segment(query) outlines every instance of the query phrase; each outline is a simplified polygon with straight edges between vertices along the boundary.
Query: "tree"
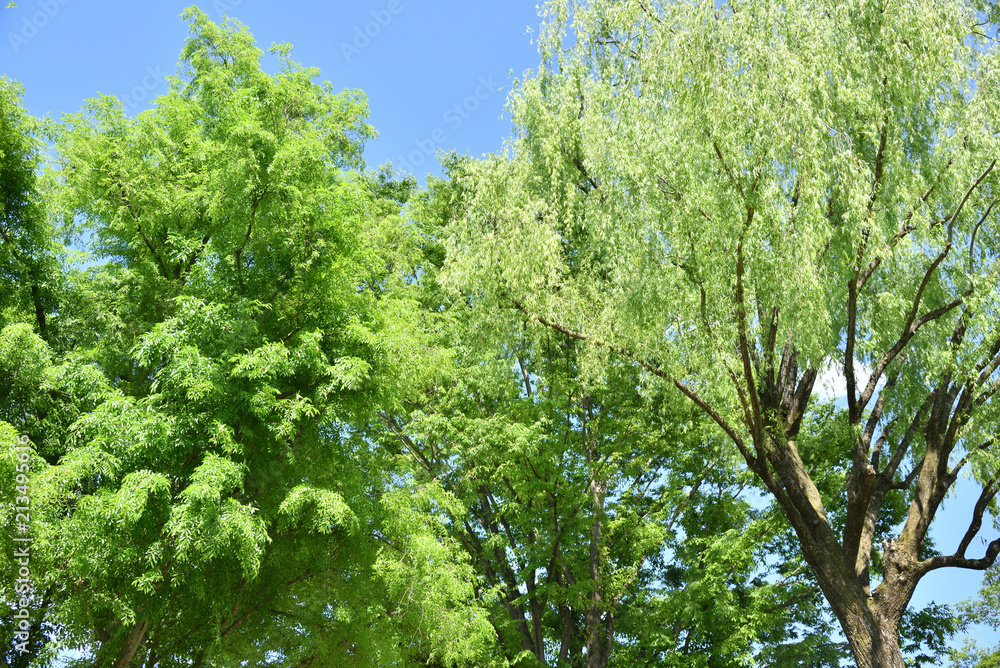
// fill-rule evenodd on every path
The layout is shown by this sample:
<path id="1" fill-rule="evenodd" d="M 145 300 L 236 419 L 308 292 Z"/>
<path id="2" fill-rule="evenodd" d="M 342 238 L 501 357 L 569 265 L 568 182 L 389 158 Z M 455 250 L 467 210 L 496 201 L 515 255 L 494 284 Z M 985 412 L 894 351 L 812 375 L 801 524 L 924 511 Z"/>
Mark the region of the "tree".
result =
<path id="1" fill-rule="evenodd" d="M 0 626 L 0 665 L 21 668 L 44 649 L 44 612 L 50 598 L 49 592 L 43 591 L 26 606 L 20 606 L 19 583 L 6 574 L 17 573 L 21 565 L 14 556 L 16 549 L 25 547 L 14 540 L 17 523 L 16 498 L 18 467 L 21 463 L 15 452 L 19 437 L 7 423 L 20 421 L 40 434 L 67 427 L 75 415 L 46 404 L 45 397 L 38 397 L 36 386 L 44 381 L 38 369 L 48 360 L 45 345 L 36 345 L 36 336 L 30 335 L 33 325 L 41 335 L 52 336 L 52 330 L 47 325 L 54 309 L 59 280 L 58 265 L 59 245 L 54 238 L 54 229 L 47 218 L 38 175 L 44 126 L 24 112 L 21 102 L 21 87 L 6 78 L 0 78 L 0 333 L 0 440 L 3 444 L 3 498 L 0 503 L 3 514 L 3 555 L 0 559 L 0 571 L 6 575 L 0 586 L 0 600 L 5 611 Z M 27 641 L 19 647 L 15 640 L 22 620 L 29 624 Z M 23 609 L 32 613 L 28 621 L 14 617 Z M 60 390 L 71 390 L 65 384 L 57 383 Z M 44 444 L 38 452 L 48 454 Z M 9 604 L 15 604 L 17 609 L 8 611 Z"/>
<path id="2" fill-rule="evenodd" d="M 794 546 L 794 535 L 775 507 L 761 507 L 752 478 L 737 469 L 735 456 L 683 397 L 672 397 L 647 381 L 632 364 L 613 356 L 587 357 L 576 339 L 519 318 L 499 328 L 476 307 L 474 294 L 450 299 L 437 282 L 446 257 L 440 241 L 442 229 L 470 203 L 465 159 L 448 158 L 449 180 L 429 178 L 429 189 L 411 210 L 423 228 L 425 259 L 419 277 L 425 311 L 454 353 L 455 367 L 442 373 L 420 399 L 407 403 L 403 414 L 384 414 L 372 431 L 387 449 L 398 448 L 405 472 L 417 483 L 438 485 L 456 499 L 458 512 L 449 511 L 450 527 L 476 567 L 504 657 L 521 665 L 741 665 L 752 658 L 770 665 L 839 665 L 845 646 L 833 640 L 818 587 Z M 844 517 L 836 497 L 841 446 L 850 439 L 836 412 L 826 405 L 802 429 L 810 450 L 806 465 L 825 471 L 819 487 L 837 525 Z M 902 503 L 887 508 L 879 530 L 904 516 Z M 922 627 L 941 620 L 940 610 L 922 611 Z"/>
<path id="3" fill-rule="evenodd" d="M 996 568 L 990 568 L 986 574 L 979 595 L 959 605 L 963 625 L 966 629 L 973 624 L 986 625 L 995 630 L 1000 626 L 996 616 L 996 612 L 1000 599 L 1000 585 Z M 980 648 L 973 638 L 967 638 L 966 643 L 960 648 L 952 652 L 952 665 L 963 668 L 991 668 L 1000 664 L 1000 647 Z"/>
<path id="4" fill-rule="evenodd" d="M 445 283 L 468 292 L 499 329 L 517 316 L 576 340 L 590 356 L 613 355 L 638 367 L 645 381 L 675 390 L 711 419 L 782 510 L 860 666 L 904 666 L 898 631 L 914 590 L 925 573 L 947 567 L 985 570 L 1000 552 L 1000 539 L 980 554 L 968 554 L 998 490 L 995 434 L 1000 346 L 997 216 L 1000 192 L 997 57 L 988 8 L 955 2 L 879 4 L 737 2 L 677 4 L 594 0 L 587 3 L 549 2 L 539 71 L 521 83 L 510 104 L 518 132 L 506 157 L 490 157 L 467 169 L 475 196 L 451 227 Z M 842 427 L 851 435 L 837 460 L 848 463 L 835 492 L 845 514 L 838 531 L 817 483 L 826 471 L 809 469 L 801 430 L 815 404 L 814 388 L 824 372 L 844 379 Z M 965 471 L 982 483 L 964 539 L 941 554 L 929 547 L 927 533 L 945 495 Z M 896 497 L 902 499 L 906 516 L 879 545 L 879 520 Z"/>
<path id="5" fill-rule="evenodd" d="M 45 336 L 47 318 L 53 307 L 53 287 L 56 246 L 52 229 L 44 213 L 42 197 L 37 184 L 43 127 L 24 112 L 20 102 L 22 91 L 20 86 L 4 77 L 0 79 L 0 282 L 0 323 L 5 324 L 23 319 L 18 313 L 31 313 L 41 334 Z"/>
<path id="6" fill-rule="evenodd" d="M 31 512 L 34 638 L 45 647 L 37 662 L 50 662 L 60 647 L 80 647 L 85 656 L 71 665 L 127 666 L 334 665 L 402 665 L 480 657 L 488 643 L 485 621 L 472 596 L 470 566 L 426 509 L 436 502 L 432 490 L 412 494 L 389 475 L 382 455 L 353 428 L 375 407 L 390 406 L 422 379 L 401 325 L 413 317 L 404 276 L 416 246 L 398 210 L 411 185 L 364 172 L 361 156 L 365 140 L 373 136 L 363 94 L 313 82 L 319 71 L 292 62 L 287 45 L 274 47 L 281 71 L 267 75 L 251 34 L 235 21 L 217 26 L 193 8 L 184 14 L 192 28 L 169 92 L 152 109 L 129 119 L 115 98 L 98 97 L 58 128 L 48 217 L 24 219 L 43 229 L 59 211 L 65 230 L 82 221 L 103 264 L 64 272 L 49 342 L 41 336 L 46 323 L 16 321 L 0 331 L 0 490 L 5 505 L 14 496 L 19 435 L 32 441 Z M 30 263 L 17 261 L 46 248 L 46 239 L 25 236 L 21 256 L 0 247 L 0 259 L 30 278 Z M 35 163 L 3 156 L 26 186 L 3 194 L 28 201 Z M 12 550 L 4 548 L 3 604 L 18 600 L 9 591 Z M 4 128 L 3 142 L 30 142 L 24 128 Z"/>

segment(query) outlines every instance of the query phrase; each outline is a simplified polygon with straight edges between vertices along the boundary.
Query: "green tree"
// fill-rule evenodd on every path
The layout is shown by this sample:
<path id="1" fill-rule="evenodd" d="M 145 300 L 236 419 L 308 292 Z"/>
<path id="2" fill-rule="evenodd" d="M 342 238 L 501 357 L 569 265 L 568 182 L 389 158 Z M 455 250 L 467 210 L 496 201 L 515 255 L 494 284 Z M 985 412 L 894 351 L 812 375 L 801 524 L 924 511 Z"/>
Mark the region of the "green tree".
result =
<path id="1" fill-rule="evenodd" d="M 972 624 L 988 626 L 995 631 L 1000 627 L 1000 621 L 995 613 L 1000 605 L 1000 584 L 998 571 L 995 567 L 988 569 L 978 596 L 966 601 L 958 606 L 963 624 L 966 630 Z M 993 668 L 1000 665 L 1000 647 L 981 648 L 973 638 L 967 638 L 963 646 L 953 651 L 951 655 L 952 665 L 958 668 Z"/>
<path id="2" fill-rule="evenodd" d="M 12 430 L 9 423 L 30 424 L 35 433 L 48 435 L 68 427 L 77 414 L 65 402 L 54 402 L 47 389 L 74 394 L 69 378 L 45 378 L 42 370 L 49 362 L 49 352 L 32 332 L 33 327 L 48 338 L 53 335 L 49 324 L 60 282 L 58 259 L 61 251 L 48 218 L 39 180 L 44 125 L 31 117 L 22 109 L 20 85 L 0 77 L 0 332 L 0 440 L 2 444 L 4 497 L 0 502 L 4 531 L 0 569 L 5 577 L 0 586 L 0 601 L 5 613 L 0 620 L 0 665 L 22 668 L 45 648 L 45 612 L 51 593 L 43 590 L 30 599 L 29 639 L 26 646 L 15 646 L 15 628 L 20 622 L 9 607 L 23 598 L 13 575 L 21 565 L 13 556 L 16 548 L 25 547 L 14 542 L 16 523 L 15 505 L 16 473 L 20 462 L 14 454 L 19 434 Z M 51 454 L 47 444 L 41 445 L 39 453 Z"/>
<path id="3" fill-rule="evenodd" d="M 412 493 L 391 475 L 383 456 L 352 428 L 379 406 L 392 406 L 428 373 L 411 352 L 405 324 L 415 318 L 405 279 L 417 245 L 398 211 L 413 185 L 362 171 L 363 142 L 373 136 L 363 94 L 313 82 L 319 71 L 292 62 L 287 45 L 274 47 L 281 71 L 271 76 L 260 67 L 263 54 L 244 27 L 232 21 L 219 26 L 193 8 L 184 13 L 192 28 L 169 92 L 150 110 L 129 119 L 116 98 L 98 97 L 58 128 L 48 217 L 5 208 L 41 229 L 58 215 L 67 230 L 82 224 L 102 265 L 65 271 L 52 324 L 59 336 L 41 337 L 47 323 L 15 319 L 0 332 L 0 425 L 3 504 L 14 498 L 17 435 L 28 435 L 33 445 L 31 485 L 33 604 L 45 649 L 36 661 L 43 666 L 64 646 L 85 652 L 74 665 L 114 666 L 371 665 L 453 664 L 484 657 L 490 640 L 484 614 L 473 600 L 471 567 L 429 510 L 439 502 L 432 489 Z M 21 256 L 2 245 L 3 281 L 33 277 L 27 258 L 46 249 L 47 238 L 25 236 Z M 3 192 L 34 204 L 30 181 L 37 164 L 5 160 L 25 186 Z M 23 126 L 3 135 L 7 143 L 30 142 L 29 122 L 11 112 L 4 112 Z M 9 604 L 12 564 L 5 546 L 3 603 Z"/>
<path id="4" fill-rule="evenodd" d="M 520 84 L 510 103 L 518 133 L 506 154 L 472 164 L 466 174 L 475 196 L 451 227 L 445 283 L 472 296 L 499 331 L 520 317 L 574 339 L 593 360 L 612 355 L 636 366 L 645 382 L 680 393 L 716 424 L 783 513 L 849 643 L 857 666 L 904 666 L 899 633 L 913 591 L 924 574 L 947 567 L 985 570 L 1000 552 L 997 539 L 981 554 L 968 554 L 997 492 L 995 438 L 1000 340 L 997 219 L 1000 209 L 998 52 L 984 7 L 956 2 L 910 3 L 673 3 L 593 0 L 587 3 L 549 2 L 539 70 Z M 817 378 L 832 371 L 845 380 L 843 428 L 850 436 L 834 460 L 845 465 L 833 498 L 844 507 L 839 528 L 820 487 L 827 468 L 810 469 L 802 429 L 813 405 Z M 982 484 L 963 540 L 939 554 L 926 539 L 944 497 L 966 470 Z M 896 496 L 901 496 L 905 515 L 880 542 L 879 525 Z"/>
<path id="5" fill-rule="evenodd" d="M 628 362 L 614 355 L 588 359 L 576 338 L 549 328 L 537 328 L 522 314 L 499 331 L 489 311 L 476 308 L 471 294 L 452 302 L 436 282 L 446 255 L 438 240 L 443 227 L 468 204 L 466 161 L 449 159 L 450 180 L 431 179 L 413 212 L 424 225 L 426 258 L 420 280 L 426 294 L 424 307 L 435 313 L 455 350 L 455 375 L 442 378 L 410 415 L 383 418 L 394 432 L 419 481 L 434 480 L 461 501 L 462 516 L 453 517 L 454 531 L 479 571 L 494 606 L 493 622 L 507 659 L 532 657 L 540 665 L 583 665 L 590 655 L 592 665 L 740 665 L 749 660 L 775 665 L 839 666 L 847 645 L 834 639 L 820 590 L 798 550 L 793 532 L 775 505 L 762 504 L 751 474 L 739 470 L 737 457 L 684 397 L 665 393 Z M 826 403 L 808 416 L 800 437 L 807 467 L 821 472 L 815 480 L 837 530 L 843 526 L 845 512 L 837 494 L 847 464 L 842 455 L 851 438 L 841 411 Z M 951 614 L 934 606 L 907 618 L 915 664 L 922 643 L 936 656 L 941 650 L 931 629 L 950 628 Z M 879 521 L 879 538 L 906 515 L 901 496 L 893 494 Z"/>
<path id="6" fill-rule="evenodd" d="M 25 314 L 30 313 L 42 335 L 47 333 L 47 318 L 53 308 L 53 285 L 57 246 L 53 238 L 53 230 L 45 214 L 37 180 L 39 171 L 43 128 L 40 123 L 26 114 L 21 106 L 21 86 L 4 77 L 0 77 L 0 326 L 23 320 Z"/>
<path id="7" fill-rule="evenodd" d="M 455 354 L 453 371 L 439 376 L 419 401 L 408 402 L 402 415 L 383 414 L 373 429 L 388 449 L 399 448 L 405 471 L 418 484 L 437 484 L 457 500 L 459 514 L 449 513 L 452 533 L 468 554 L 481 579 L 480 596 L 490 605 L 492 621 L 505 659 L 523 665 L 607 665 L 735 665 L 753 655 L 763 626 L 769 627 L 771 643 L 803 657 L 805 644 L 826 645 L 832 658 L 839 654 L 814 606 L 789 606 L 788 600 L 819 600 L 807 570 L 786 562 L 785 577 L 774 577 L 764 565 L 785 527 L 772 510 L 755 510 L 747 500 L 749 479 L 691 408 L 647 385 L 631 365 L 610 357 L 584 369 L 576 340 L 560 332 L 533 329 L 528 321 L 514 321 L 501 331 L 478 319 L 472 296 L 450 299 L 437 280 L 446 255 L 440 241 L 443 228 L 469 200 L 461 175 L 467 160 L 449 157 L 450 180 L 432 178 L 411 212 L 422 227 L 424 259 L 417 282 L 423 291 L 422 306 Z M 805 641 L 794 643 L 791 626 L 805 622 L 812 610 Z"/>

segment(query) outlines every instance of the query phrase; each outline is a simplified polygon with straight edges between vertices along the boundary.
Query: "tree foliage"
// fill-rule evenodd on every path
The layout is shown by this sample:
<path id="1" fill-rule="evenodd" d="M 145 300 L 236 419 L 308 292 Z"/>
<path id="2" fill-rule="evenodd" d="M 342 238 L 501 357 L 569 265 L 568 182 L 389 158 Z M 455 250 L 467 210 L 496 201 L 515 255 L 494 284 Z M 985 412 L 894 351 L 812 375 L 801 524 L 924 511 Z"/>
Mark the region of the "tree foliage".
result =
<path id="1" fill-rule="evenodd" d="M 440 241 L 451 220 L 470 203 L 465 159 L 449 158 L 450 179 L 434 180 L 412 208 L 425 236 L 423 269 L 419 283 L 425 308 L 438 314 L 442 336 L 454 351 L 455 369 L 401 414 L 384 413 L 373 434 L 389 429 L 386 449 L 396 448 L 416 483 L 439 485 L 459 502 L 458 513 L 450 511 L 451 532 L 467 553 L 481 580 L 480 598 L 487 604 L 503 657 L 517 665 L 739 665 L 754 659 L 812 656 L 815 665 L 837 665 L 844 648 L 832 640 L 815 581 L 788 542 L 791 536 L 779 513 L 756 500 L 757 491 L 732 454 L 691 407 L 662 392 L 632 366 L 613 357 L 589 358 L 573 338 L 514 319 L 497 328 L 489 317 L 484 323 L 475 295 L 450 298 L 438 281 L 446 256 Z"/>
<path id="2" fill-rule="evenodd" d="M 49 343 L 22 320 L 6 326 L 0 338 L 5 453 L 12 453 L 12 434 L 25 434 L 34 445 L 32 485 L 34 609 L 48 643 L 48 658 L 65 646 L 82 650 L 81 662 L 102 665 L 302 665 L 403 665 L 421 655 L 449 664 L 482 651 L 484 626 L 472 598 L 468 564 L 446 539 L 427 508 L 434 496 L 403 493 L 378 454 L 351 427 L 376 407 L 395 405 L 407 385 L 399 380 L 419 360 L 409 359 L 405 323 L 415 318 L 403 288 L 415 243 L 398 210 L 410 187 L 364 172 L 360 155 L 372 135 L 363 94 L 314 83 L 318 71 L 295 64 L 284 45 L 272 49 L 282 64 L 277 75 L 263 72 L 260 51 L 242 25 L 215 25 L 200 11 L 189 10 L 190 35 L 170 87 L 151 110 L 129 118 L 114 97 L 96 98 L 58 127 L 51 214 L 91 236 L 96 265 L 68 270 L 58 303 L 45 312 L 61 329 Z M 29 283 L 34 266 L 21 258 L 54 242 L 43 234 L 50 219 L 35 212 L 31 125 L 5 106 L 5 121 L 23 125 L 3 134 L 12 147 L 4 164 L 7 222 L 21 237 L 0 247 L 11 283 Z M 4 468 L 4 500 L 13 498 L 12 468 Z"/>
<path id="3" fill-rule="evenodd" d="M 38 185 L 39 158 L 45 127 L 23 112 L 20 101 L 22 91 L 19 85 L 4 77 L 0 81 L 0 243 L 0 324 L 25 321 L 29 316 L 34 319 L 41 334 L 46 335 L 46 314 L 52 307 L 57 246 L 52 239 L 53 231 L 44 211 L 45 204 Z"/>
<path id="4" fill-rule="evenodd" d="M 938 661 L 958 621 L 945 606 L 908 607 L 922 575 L 941 567 L 987 569 L 1000 553 L 1000 540 L 970 554 L 1000 487 L 994 443 L 1000 371 L 1000 143 L 995 2 L 680 2 L 551 0 L 544 8 L 540 68 L 517 84 L 509 103 L 516 133 L 504 155 L 444 160 L 448 175 L 419 192 L 414 181 L 364 167 L 364 145 L 376 135 L 361 91 L 337 91 L 278 44 L 266 55 L 237 21 L 214 24 L 198 9 L 184 12 L 191 29 L 168 92 L 132 118 L 115 97 L 96 97 L 58 124 L 33 120 L 21 107 L 19 86 L 0 78 L 0 605 L 29 609 L 30 653 L 16 651 L 14 620 L 0 618 L 4 666 L 449 666 L 574 668 L 716 666 L 922 666 Z M 960 545 L 935 546 L 927 533 L 945 496 L 968 473 L 980 486 Z M 14 514 L 22 440 L 30 440 L 30 522 L 19 525 Z M 31 534 L 31 589 L 15 591 L 14 535 Z M 961 665 L 988 665 L 996 658 L 972 647 L 952 655 Z M 992 580 L 966 618 L 986 617 L 993 603 Z M 839 397 L 817 391 L 831 376 L 844 382 Z"/>
<path id="5" fill-rule="evenodd" d="M 986 568 L 1000 550 L 995 540 L 984 555 L 966 555 L 996 492 L 993 444 L 998 383 L 997 277 L 997 49 L 983 30 L 993 30 L 982 7 L 955 2 L 924 4 L 739 2 L 707 3 L 596 2 L 550 2 L 541 44 L 543 63 L 512 96 L 511 109 L 518 131 L 506 154 L 477 161 L 466 171 L 475 198 L 451 226 L 446 283 L 471 293 L 495 327 L 521 318 L 579 341 L 596 360 L 611 354 L 636 366 L 649 382 L 680 393 L 716 424 L 787 517 L 860 666 L 903 666 L 898 631 L 914 588 L 925 573 L 943 567 Z M 842 527 L 820 490 L 826 471 L 809 469 L 801 431 L 813 405 L 817 377 L 830 368 L 845 378 L 843 427 L 850 436 L 835 459 L 845 467 L 833 502 L 844 504 Z M 939 555 L 925 541 L 937 508 L 960 474 L 971 470 L 983 486 L 964 540 Z M 881 542 L 880 526 L 898 493 L 904 494 L 905 516 Z"/>

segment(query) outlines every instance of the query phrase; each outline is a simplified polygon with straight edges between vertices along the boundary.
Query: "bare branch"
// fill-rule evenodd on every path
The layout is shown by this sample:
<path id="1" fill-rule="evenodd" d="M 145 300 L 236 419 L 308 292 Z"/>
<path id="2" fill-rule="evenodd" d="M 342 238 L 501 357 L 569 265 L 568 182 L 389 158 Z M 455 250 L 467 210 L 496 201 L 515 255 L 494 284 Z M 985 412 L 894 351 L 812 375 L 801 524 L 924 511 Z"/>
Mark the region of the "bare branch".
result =
<path id="1" fill-rule="evenodd" d="M 921 576 L 933 570 L 946 567 L 952 567 L 973 570 L 985 570 L 994 564 L 1000 551 L 1000 538 L 991 542 L 988 546 L 984 557 L 977 559 L 971 559 L 960 555 L 938 556 L 925 560 L 918 565 L 917 571 Z"/>
<path id="2" fill-rule="evenodd" d="M 964 557 L 968 548 L 982 527 L 983 517 L 985 511 L 997 493 L 998 488 L 995 480 L 990 480 L 984 486 L 980 496 L 976 503 L 970 525 L 962 539 L 955 554 Z"/>
<path id="3" fill-rule="evenodd" d="M 986 178 L 996 165 L 998 159 L 994 159 L 979 177 L 969 188 L 966 192 L 955 211 L 950 218 L 949 222 L 949 226 L 953 225 L 960 214 L 970 196 L 982 182 Z"/>
<path id="4" fill-rule="evenodd" d="M 746 195 L 742 187 L 739 183 L 730 169 L 724 158 L 718 143 L 712 138 L 709 132 L 709 138 L 712 139 L 712 143 L 715 153 L 733 185 L 745 201 Z"/>
<path id="5" fill-rule="evenodd" d="M 974 227 L 971 236 L 969 248 L 969 273 L 971 276 L 974 272 L 974 248 L 977 234 L 979 229 L 986 220 L 996 205 L 1000 202 L 1000 198 L 999 198 L 991 202 L 986 211 Z"/>
<path id="6" fill-rule="evenodd" d="M 674 385 L 713 419 L 737 446 L 749 465 L 753 467 L 757 464 L 757 460 L 747 447 L 744 441 L 734 429 L 728 424 L 724 418 L 720 415 L 694 390 L 689 388 L 679 381 L 674 380 Z"/>
<path id="7" fill-rule="evenodd" d="M 754 436 L 755 442 L 760 441 L 762 425 L 760 403 L 753 371 L 749 349 L 744 288 L 744 237 L 753 222 L 754 214 L 754 207 L 747 206 L 747 214 L 737 247 L 736 282 L 736 311 L 738 323 L 738 340 L 740 353 L 743 364 L 743 370 L 748 391 L 750 406 L 752 410 L 752 421 L 747 425 Z"/>
<path id="8" fill-rule="evenodd" d="M 924 402 L 914 415 L 906 432 L 900 442 L 894 450 L 889 462 L 880 474 L 886 482 L 891 484 L 893 478 L 908 450 L 910 443 L 919 431 L 926 413 L 930 409 L 933 399 L 933 395 L 928 395 Z M 909 483 L 905 484 L 908 488 Z"/>

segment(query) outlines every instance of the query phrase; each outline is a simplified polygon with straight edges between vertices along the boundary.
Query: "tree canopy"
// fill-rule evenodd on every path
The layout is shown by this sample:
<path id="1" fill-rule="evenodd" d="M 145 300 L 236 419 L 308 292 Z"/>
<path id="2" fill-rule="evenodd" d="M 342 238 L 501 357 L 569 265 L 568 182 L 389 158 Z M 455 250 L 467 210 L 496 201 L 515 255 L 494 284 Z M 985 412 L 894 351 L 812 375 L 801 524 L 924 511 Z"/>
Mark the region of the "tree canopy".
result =
<path id="1" fill-rule="evenodd" d="M 114 97 L 100 95 L 57 123 L 26 114 L 18 84 L 0 78 L 0 604 L 0 666 L 402 666 L 553 668 L 796 666 L 937 666 L 963 622 L 989 619 L 996 606 L 996 573 L 990 570 L 981 599 L 960 609 L 910 604 L 922 576 L 942 568 L 989 569 L 1000 549 L 983 524 L 998 514 L 997 391 L 1000 387 L 1000 100 L 995 3 L 957 2 L 691 2 L 551 0 L 542 8 L 541 65 L 518 82 L 508 102 L 515 132 L 504 151 L 481 158 L 447 156 L 427 185 L 363 163 L 365 144 L 376 137 L 363 91 L 336 89 L 279 44 L 265 54 L 242 24 L 186 10 L 190 32 L 168 91 L 135 117 Z M 972 480 L 967 529 L 958 545 L 936 545 L 928 536 L 938 510 L 963 476 Z M 952 654 L 955 665 L 994 665 L 996 651 L 969 646 Z M 831 377 L 843 381 L 839 395 L 820 389 Z M 30 569 L 20 540 L 30 535 Z"/>
<path id="2" fill-rule="evenodd" d="M 10 304 L 0 339 L 0 373 L 4 395 L 4 501 L 15 486 L 15 436 L 24 434 L 34 446 L 31 494 L 34 628 L 46 629 L 48 660 L 63 647 L 83 650 L 79 665 L 240 665 L 249 659 L 264 664 L 392 665 L 418 655 L 448 659 L 475 655 L 483 633 L 483 621 L 465 604 L 473 595 L 467 566 L 441 534 L 433 515 L 419 512 L 436 498 L 432 491 L 412 495 L 391 480 L 380 453 L 367 448 L 355 426 L 376 408 L 397 403 L 414 368 L 404 323 L 417 317 L 401 291 L 415 244 L 383 177 L 363 172 L 359 153 L 372 135 L 364 94 L 312 83 L 318 71 L 297 65 L 280 45 L 281 71 L 269 76 L 250 34 L 238 24 L 215 25 L 199 10 L 186 13 L 192 28 L 177 75 L 154 109 L 129 119 L 116 98 L 96 98 L 58 127 L 49 206 L 68 231 L 77 226 L 92 236 L 97 265 L 65 268 L 55 303 L 45 312 L 57 334 L 18 315 L 30 305 L 26 297 Z M 8 213 L 29 250 L 47 247 L 26 237 L 47 219 L 36 218 L 30 121 L 6 135 L 23 145 L 10 171 Z M 31 283 L 30 253 L 3 238 L 11 282 Z"/>
<path id="3" fill-rule="evenodd" d="M 998 107 L 997 58 L 986 8 L 955 2 L 923 4 L 734 2 L 723 3 L 550 2 L 539 72 L 522 83 L 510 102 L 518 133 L 506 154 L 478 162 L 467 171 L 476 197 L 452 226 L 449 282 L 474 291 L 487 319 L 523 319 L 581 342 L 598 359 L 612 355 L 636 365 L 656 386 L 675 389 L 715 423 L 786 516 L 860 666 L 903 666 L 897 630 L 920 577 L 942 567 L 984 569 L 995 561 L 1000 542 L 993 541 L 983 555 L 968 554 L 996 492 L 994 441 L 1000 341 L 997 316 Z M 836 495 L 846 503 L 842 527 L 836 527 L 807 459 L 801 429 L 815 405 L 815 381 L 829 367 L 846 379 L 844 426 L 850 436 L 839 447 L 844 476 Z M 939 554 L 925 542 L 935 512 L 960 475 L 969 471 L 982 485 L 964 540 Z M 881 513 L 900 496 L 908 506 L 904 520 L 880 530 Z M 512 253 L 502 239 L 518 239 Z"/>

